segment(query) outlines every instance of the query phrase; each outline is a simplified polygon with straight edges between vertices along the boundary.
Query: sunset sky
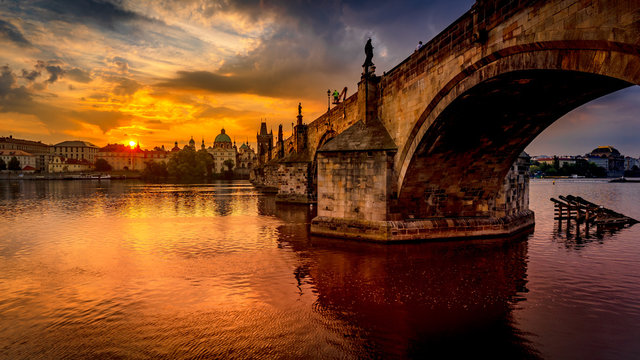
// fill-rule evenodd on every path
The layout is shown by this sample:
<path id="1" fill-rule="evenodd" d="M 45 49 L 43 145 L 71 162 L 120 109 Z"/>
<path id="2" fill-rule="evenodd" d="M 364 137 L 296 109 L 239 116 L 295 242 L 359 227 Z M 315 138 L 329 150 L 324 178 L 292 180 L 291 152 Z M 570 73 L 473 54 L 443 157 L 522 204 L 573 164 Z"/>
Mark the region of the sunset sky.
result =
<path id="1" fill-rule="evenodd" d="M 145 148 L 162 145 L 171 147 L 176 140 L 184 145 L 192 136 L 199 142 L 203 137 L 209 146 L 222 127 L 239 142 L 254 141 L 261 119 L 265 119 L 275 132 L 279 123 L 284 124 L 285 135 L 289 134 L 300 102 L 307 123 L 326 111 L 326 90 L 348 87 L 350 96 L 355 90 L 363 59 L 363 45 L 368 37 L 372 37 L 375 50 L 374 60 L 380 74 L 410 55 L 419 40 L 427 41 L 470 8 L 474 1 L 291 1 L 171 0 L 145 1 L 123 0 L 104 1 L 94 0 L 0 0 L 0 134 L 52 143 L 74 139 L 90 141 L 99 146 L 136 140 Z M 640 89 L 636 86 L 592 102 L 572 112 L 556 123 L 530 145 L 528 151 L 533 154 L 584 154 L 598 145 L 613 145 L 626 155 L 640 157 L 640 120 Z"/>

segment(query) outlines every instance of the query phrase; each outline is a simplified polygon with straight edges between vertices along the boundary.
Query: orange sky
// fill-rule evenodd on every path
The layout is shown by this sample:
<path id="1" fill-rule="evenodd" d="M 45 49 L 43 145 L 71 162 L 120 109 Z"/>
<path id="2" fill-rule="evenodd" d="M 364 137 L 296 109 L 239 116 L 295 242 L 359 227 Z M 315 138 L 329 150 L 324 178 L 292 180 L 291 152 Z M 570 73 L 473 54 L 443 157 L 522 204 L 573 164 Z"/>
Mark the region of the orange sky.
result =
<path id="1" fill-rule="evenodd" d="M 222 127 L 236 141 L 253 143 L 261 121 L 266 118 L 268 127 L 277 131 L 278 124 L 284 124 L 285 135 L 289 135 L 296 115 L 298 102 L 302 102 L 305 123 L 310 122 L 326 111 L 326 90 L 349 87 L 349 95 L 354 93 L 364 55 L 363 45 L 370 36 L 374 44 L 374 60 L 380 73 L 391 68 L 412 53 L 418 40 L 427 41 L 470 8 L 474 0 L 444 0 L 387 2 L 379 0 L 364 2 L 323 1 L 309 2 L 278 0 L 233 1 L 215 0 L 28 0 L 4 0 L 0 10 L 0 134 L 52 143 L 75 139 L 89 141 L 99 146 L 136 140 L 145 148 L 162 145 L 171 146 L 177 140 L 182 146 L 191 138 L 211 144 Z M 528 151 L 535 153 L 584 153 L 599 145 L 613 145 L 634 156 L 640 155 L 640 145 L 635 136 L 640 130 L 635 114 L 640 112 L 639 90 L 633 89 L 594 102 L 567 115 L 532 143 Z"/>

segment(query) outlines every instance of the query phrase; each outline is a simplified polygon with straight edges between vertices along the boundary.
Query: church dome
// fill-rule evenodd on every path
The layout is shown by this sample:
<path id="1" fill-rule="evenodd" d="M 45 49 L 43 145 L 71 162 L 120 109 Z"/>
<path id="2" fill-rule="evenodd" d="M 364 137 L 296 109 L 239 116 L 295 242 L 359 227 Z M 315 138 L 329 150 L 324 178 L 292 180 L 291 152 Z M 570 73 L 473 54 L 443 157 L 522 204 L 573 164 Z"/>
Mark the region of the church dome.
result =
<path id="1" fill-rule="evenodd" d="M 195 147 L 195 142 L 192 136 L 190 142 L 189 140 L 189 144 L 191 147 Z"/>
<path id="2" fill-rule="evenodd" d="M 590 154 L 593 156 L 607 157 L 612 156 L 620 156 L 620 152 L 618 150 L 611 146 L 599 146 L 599 147 L 593 150 Z"/>
<path id="3" fill-rule="evenodd" d="M 224 129 L 222 129 L 220 134 L 217 136 L 216 137 L 214 142 L 217 143 L 231 143 L 231 138 L 227 135 L 226 134 Z"/>

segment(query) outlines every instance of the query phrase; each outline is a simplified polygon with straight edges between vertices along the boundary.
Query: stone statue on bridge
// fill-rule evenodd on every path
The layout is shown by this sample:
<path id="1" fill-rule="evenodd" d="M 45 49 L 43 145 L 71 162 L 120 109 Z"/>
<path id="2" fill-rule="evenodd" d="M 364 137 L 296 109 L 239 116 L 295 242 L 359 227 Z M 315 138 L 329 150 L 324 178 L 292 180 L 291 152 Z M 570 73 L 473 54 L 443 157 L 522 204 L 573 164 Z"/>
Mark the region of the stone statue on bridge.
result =
<path id="1" fill-rule="evenodd" d="M 365 70 L 365 74 L 369 73 L 367 72 L 369 67 L 374 65 L 372 61 L 373 55 L 373 47 L 371 43 L 371 39 L 369 38 L 365 46 L 365 52 L 366 58 L 364 63 L 363 66 Z"/>

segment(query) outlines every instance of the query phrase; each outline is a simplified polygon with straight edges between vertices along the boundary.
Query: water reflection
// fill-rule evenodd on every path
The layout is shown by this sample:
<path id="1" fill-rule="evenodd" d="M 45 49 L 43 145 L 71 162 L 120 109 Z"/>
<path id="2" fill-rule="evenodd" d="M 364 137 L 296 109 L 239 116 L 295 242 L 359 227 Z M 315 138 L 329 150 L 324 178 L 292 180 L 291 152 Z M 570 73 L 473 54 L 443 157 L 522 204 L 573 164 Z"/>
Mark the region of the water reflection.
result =
<path id="1" fill-rule="evenodd" d="M 537 223 L 533 236 L 509 240 L 383 245 L 309 237 L 309 221 L 315 214 L 306 207 L 278 204 L 273 197 L 262 196 L 246 182 L 193 185 L 170 184 L 150 185 L 134 182 L 50 181 L 0 181 L 0 358 L 274 358 L 468 357 L 486 354 L 524 358 L 638 358 L 640 351 L 636 340 L 640 331 L 640 287 L 637 280 L 640 257 L 640 226 L 596 238 L 583 239 L 581 243 L 554 232 L 553 209 L 548 197 L 569 193 L 585 197 L 633 217 L 639 217 L 640 192 L 626 184 L 532 182 L 532 204 Z M 576 251 L 567 251 L 566 243 L 576 242 Z"/>
<path id="2" fill-rule="evenodd" d="M 304 208 L 284 207 L 264 199 L 261 209 L 266 213 L 275 214 L 287 223 L 279 227 L 279 241 L 296 252 L 299 262 L 292 272 L 302 296 L 306 284 L 318 295 L 313 309 L 321 315 L 328 330 L 349 338 L 356 346 L 345 350 L 358 357 L 443 357 L 476 356 L 482 353 L 507 356 L 511 358 L 537 358 L 538 354 L 518 329 L 511 314 L 516 305 L 527 291 L 527 237 L 510 240 L 488 240 L 465 243 L 453 242 L 389 245 L 345 241 L 308 236 L 308 222 L 315 215 Z M 336 322 L 344 326 L 335 326 Z"/>
<path id="3" fill-rule="evenodd" d="M 565 248 L 575 250 L 580 250 L 591 244 L 597 244 L 602 245 L 606 240 L 611 238 L 620 232 L 624 230 L 630 226 L 616 226 L 604 227 L 599 230 L 596 226 L 592 225 L 588 227 L 583 224 L 576 226 L 574 222 L 569 223 L 556 221 L 556 225 L 553 230 L 553 240 L 564 245 Z"/>

